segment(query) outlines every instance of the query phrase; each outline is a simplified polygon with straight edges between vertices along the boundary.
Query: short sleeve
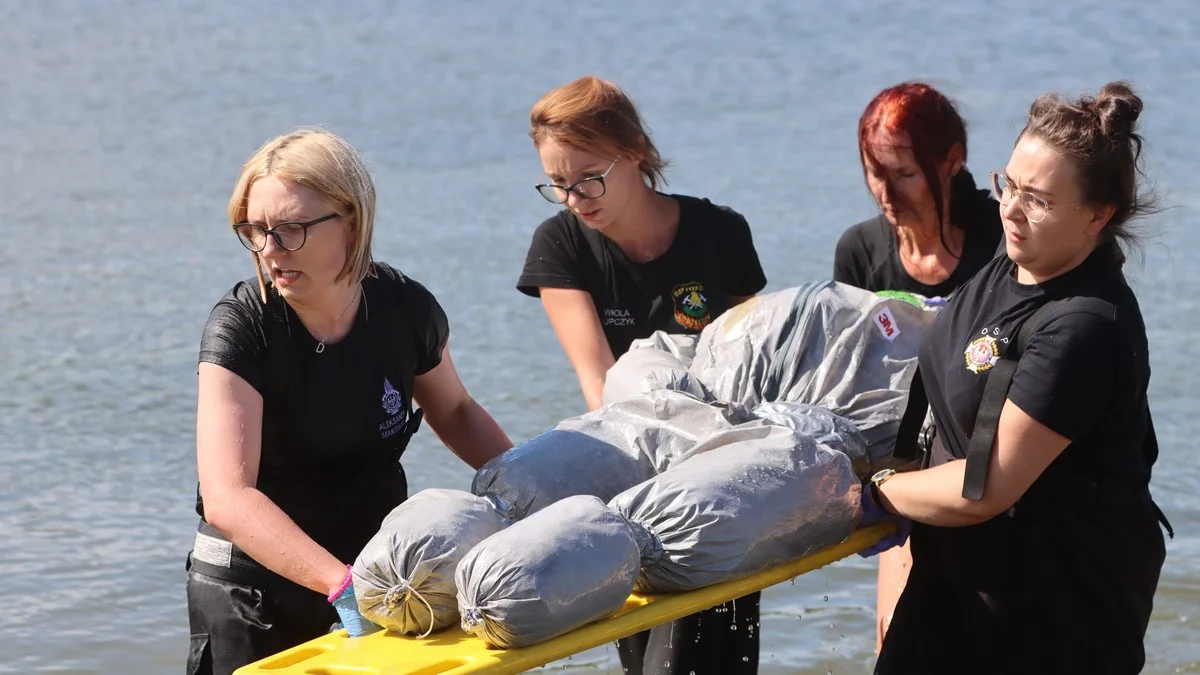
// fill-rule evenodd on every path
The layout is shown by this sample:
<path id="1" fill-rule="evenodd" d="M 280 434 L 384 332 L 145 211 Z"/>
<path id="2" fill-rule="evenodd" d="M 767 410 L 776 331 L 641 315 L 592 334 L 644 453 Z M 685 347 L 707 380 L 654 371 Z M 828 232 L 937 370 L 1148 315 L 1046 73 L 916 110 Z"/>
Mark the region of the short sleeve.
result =
<path id="1" fill-rule="evenodd" d="M 834 258 L 833 281 L 851 285 L 859 288 L 867 289 L 866 266 L 864 262 L 866 251 L 857 227 L 853 227 L 844 232 L 836 245 Z"/>
<path id="2" fill-rule="evenodd" d="M 750 227 L 747 220 L 741 215 L 729 209 L 724 209 L 732 215 L 727 228 L 727 252 L 734 253 L 729 258 L 736 262 L 730 271 L 727 280 L 727 292 L 734 296 L 752 296 L 761 291 L 766 285 L 767 281 L 753 242 Z"/>
<path id="3" fill-rule="evenodd" d="M 416 347 L 415 374 L 419 376 L 430 371 L 440 364 L 443 351 L 447 343 L 449 335 L 448 319 L 444 310 L 434 296 L 419 282 L 406 277 L 404 283 L 407 296 L 406 304 L 413 313 L 413 317 L 416 328 Z"/>
<path id="4" fill-rule="evenodd" d="M 539 297 L 541 287 L 588 290 L 584 278 L 579 248 L 580 238 L 570 231 L 572 225 L 563 212 L 543 222 L 536 230 L 529 248 L 523 270 L 517 284 L 518 290 L 532 297 Z"/>
<path id="5" fill-rule="evenodd" d="M 260 393 L 264 395 L 267 345 L 263 323 L 263 310 L 261 304 L 254 306 L 247 303 L 258 303 L 257 294 L 239 293 L 240 284 L 220 300 L 210 313 L 201 338 L 199 361 L 211 363 L 223 367 L 242 378 Z"/>
<path id="6" fill-rule="evenodd" d="M 1114 396 L 1121 361 L 1119 351 L 1119 328 L 1113 319 L 1091 312 L 1076 311 L 1051 318 L 1033 333 L 1021 357 L 1007 397 L 1029 415 L 1062 436 L 1071 440 L 1079 438 L 1092 426 Z"/>

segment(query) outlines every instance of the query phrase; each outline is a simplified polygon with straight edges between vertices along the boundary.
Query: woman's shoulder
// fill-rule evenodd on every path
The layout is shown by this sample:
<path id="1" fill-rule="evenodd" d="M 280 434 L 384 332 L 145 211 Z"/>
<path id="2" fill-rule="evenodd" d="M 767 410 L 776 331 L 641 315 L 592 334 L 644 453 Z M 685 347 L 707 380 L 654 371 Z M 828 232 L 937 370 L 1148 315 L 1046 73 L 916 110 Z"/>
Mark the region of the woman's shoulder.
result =
<path id="1" fill-rule="evenodd" d="M 893 235 L 881 215 L 864 220 L 845 229 L 839 238 L 836 251 L 838 255 L 845 255 L 873 260 L 889 256 L 893 248 L 889 237 Z"/>
<path id="2" fill-rule="evenodd" d="M 749 226 L 744 215 L 729 206 L 716 203 L 707 198 L 678 194 L 669 194 L 667 196 L 678 202 L 681 210 L 680 217 L 681 222 L 685 221 L 702 225 L 734 225 Z"/>
<path id="3" fill-rule="evenodd" d="M 374 276 L 368 276 L 364 281 L 364 290 L 370 293 L 372 285 L 391 297 L 399 299 L 403 305 L 415 302 L 431 302 L 436 303 L 436 299 L 424 284 L 406 274 L 399 269 L 385 262 L 377 261 L 372 264 Z"/>

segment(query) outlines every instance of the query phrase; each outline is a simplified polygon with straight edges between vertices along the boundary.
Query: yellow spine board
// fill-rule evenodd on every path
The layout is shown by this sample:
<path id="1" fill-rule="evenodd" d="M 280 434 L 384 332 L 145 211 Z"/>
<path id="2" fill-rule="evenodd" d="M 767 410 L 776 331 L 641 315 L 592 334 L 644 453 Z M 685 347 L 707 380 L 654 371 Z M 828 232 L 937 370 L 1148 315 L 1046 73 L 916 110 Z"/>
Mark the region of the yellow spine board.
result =
<path id="1" fill-rule="evenodd" d="M 892 530 L 891 525 L 880 525 L 855 532 L 842 543 L 797 560 L 751 576 L 684 593 L 653 596 L 632 595 L 620 611 L 562 636 L 531 647 L 505 650 L 488 647 L 483 641 L 456 628 L 439 631 L 423 639 L 383 632 L 360 638 L 348 638 L 344 630 L 320 637 L 237 670 L 235 675 L 499 675 L 520 673 L 722 603 L 788 580 L 869 548 Z"/>

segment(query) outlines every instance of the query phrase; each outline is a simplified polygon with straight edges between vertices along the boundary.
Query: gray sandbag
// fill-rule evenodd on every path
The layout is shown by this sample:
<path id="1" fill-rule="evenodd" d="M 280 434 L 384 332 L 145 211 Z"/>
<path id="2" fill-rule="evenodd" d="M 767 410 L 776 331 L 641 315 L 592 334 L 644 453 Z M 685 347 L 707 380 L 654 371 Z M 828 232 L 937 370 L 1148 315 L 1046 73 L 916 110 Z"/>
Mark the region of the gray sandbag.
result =
<path id="1" fill-rule="evenodd" d="M 620 494 L 609 505 L 650 534 L 654 542 L 641 546 L 646 552 L 636 590 L 646 592 L 682 592 L 746 576 L 801 557 L 840 542 L 852 532 L 861 516 L 860 499 L 861 483 L 855 475 L 849 457 L 790 428 L 759 420 L 716 435 L 733 441 L 695 454 L 658 476 Z"/>
<path id="2" fill-rule="evenodd" d="M 593 496 L 576 496 L 563 499 L 481 542 L 460 561 L 456 574 L 462 629 L 501 649 L 532 645 L 566 633 L 620 609 L 632 591 L 639 572 L 641 553 L 625 519 Z"/>
<path id="3" fill-rule="evenodd" d="M 691 449 L 699 439 L 754 418 L 751 413 L 740 405 L 707 403 L 683 392 L 660 390 L 629 400 L 607 405 L 583 415 L 565 420 L 552 429 L 491 460 L 477 471 L 470 488 L 474 494 L 492 496 L 502 505 L 506 516 L 517 521 L 567 496 L 592 495 L 606 501 L 622 491 L 655 475 Z"/>
<path id="4" fill-rule="evenodd" d="M 689 374 L 687 369 L 694 355 L 699 335 L 671 334 L 661 331 L 656 331 L 646 338 L 634 340 L 628 351 L 619 358 L 606 374 L 602 396 L 603 402 L 607 404 L 637 398 L 652 391 L 667 389 L 687 392 L 700 399 L 704 399 L 704 390 Z"/>
<path id="5" fill-rule="evenodd" d="M 459 620 L 454 573 L 459 562 L 471 548 L 509 524 L 488 499 L 457 490 L 428 489 L 417 493 L 389 513 L 379 530 L 363 548 L 352 567 L 352 577 L 359 610 L 366 618 L 382 627 L 401 634 L 425 634 L 453 625 Z"/>
<path id="6" fill-rule="evenodd" d="M 805 403 L 824 408 L 850 420 L 866 437 L 875 464 L 883 463 L 891 454 L 911 379 L 915 371 L 919 342 L 936 316 L 933 310 L 893 296 L 876 294 L 837 282 L 820 282 L 758 296 L 723 314 L 703 330 L 689 371 L 712 399 L 740 403 L 752 408 L 762 402 L 785 401 Z"/>
<path id="7" fill-rule="evenodd" d="M 752 410 L 754 415 L 773 424 L 789 428 L 804 436 L 810 437 L 820 445 L 847 455 L 851 461 L 855 475 L 864 480 L 873 475 L 877 469 L 872 463 L 866 439 L 850 421 L 825 409 L 806 404 L 786 401 L 761 403 Z"/>

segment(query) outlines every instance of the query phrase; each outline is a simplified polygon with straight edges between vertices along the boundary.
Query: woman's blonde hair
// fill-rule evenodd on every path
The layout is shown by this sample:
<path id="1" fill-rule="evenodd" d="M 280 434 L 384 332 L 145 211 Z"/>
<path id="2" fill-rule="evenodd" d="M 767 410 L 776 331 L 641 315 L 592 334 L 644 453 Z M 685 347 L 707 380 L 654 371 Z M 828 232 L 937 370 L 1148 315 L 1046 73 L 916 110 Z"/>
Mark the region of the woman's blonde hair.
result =
<path id="1" fill-rule="evenodd" d="M 246 222 L 248 195 L 251 187 L 258 179 L 271 176 L 309 188 L 331 202 L 347 220 L 350 236 L 345 263 L 337 279 L 348 277 L 357 283 L 374 274 L 371 244 L 376 203 L 376 195 L 374 185 L 360 153 L 342 138 L 323 129 L 306 127 L 297 129 L 268 141 L 245 162 L 228 205 L 228 217 L 231 225 Z M 253 256 L 263 303 L 267 302 L 265 280 L 259 255 L 254 252 Z"/>

